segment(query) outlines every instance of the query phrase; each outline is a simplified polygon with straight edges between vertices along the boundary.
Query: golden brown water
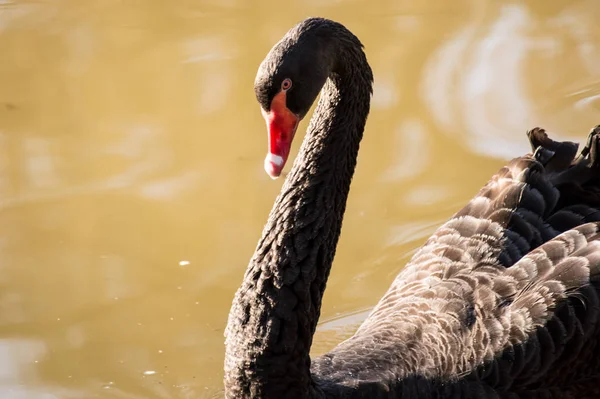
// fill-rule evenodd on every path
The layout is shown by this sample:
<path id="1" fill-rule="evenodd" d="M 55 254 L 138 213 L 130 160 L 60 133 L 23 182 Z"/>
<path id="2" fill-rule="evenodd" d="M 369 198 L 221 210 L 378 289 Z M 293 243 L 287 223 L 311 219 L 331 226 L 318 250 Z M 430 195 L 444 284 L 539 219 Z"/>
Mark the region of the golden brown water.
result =
<path id="1" fill-rule="evenodd" d="M 524 130 L 539 124 L 561 138 L 582 139 L 600 119 L 600 4 L 597 0 L 531 1 L 464 0 L 392 1 L 308 1 L 300 3 L 226 1 L 0 0 L 0 397 L 13 399 L 88 398 L 194 398 L 222 396 L 223 330 L 230 304 L 282 180 L 272 182 L 262 170 L 267 134 L 251 87 L 257 66 L 274 42 L 301 18 L 318 15 L 342 21 L 362 39 L 376 76 L 375 94 L 335 264 L 326 293 L 320 326 L 312 352 L 321 353 L 351 334 L 419 244 L 470 197 L 505 160 L 528 150 Z"/>

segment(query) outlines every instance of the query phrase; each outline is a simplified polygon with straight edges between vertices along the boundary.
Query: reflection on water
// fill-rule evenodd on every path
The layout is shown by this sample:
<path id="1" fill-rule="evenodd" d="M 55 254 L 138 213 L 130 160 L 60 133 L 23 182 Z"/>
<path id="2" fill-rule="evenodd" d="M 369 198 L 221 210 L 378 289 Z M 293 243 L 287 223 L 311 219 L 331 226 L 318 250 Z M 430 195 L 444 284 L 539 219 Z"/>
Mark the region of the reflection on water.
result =
<path id="1" fill-rule="evenodd" d="M 460 207 L 506 159 L 527 149 L 523 131 L 538 124 L 563 137 L 580 138 L 599 121 L 599 8 L 594 1 L 510 2 L 479 0 L 412 2 L 382 1 L 377 11 L 365 1 L 303 2 L 286 8 L 270 2 L 175 1 L 140 5 L 135 2 L 61 0 L 53 2 L 0 0 L 0 277 L 0 397 L 5 398 L 189 398 L 221 396 L 223 330 L 230 303 L 282 181 L 272 182 L 261 169 L 267 140 L 252 88 L 256 67 L 274 42 L 297 21 L 312 14 L 338 19 L 361 36 L 376 76 L 373 104 L 336 259 L 325 299 L 313 352 L 322 353 L 353 333 L 414 251 L 440 223 Z"/>
<path id="2" fill-rule="evenodd" d="M 573 119 L 585 120 L 589 127 L 597 124 L 599 73 L 600 30 L 591 15 L 597 16 L 598 8 L 580 1 L 571 7 L 566 7 L 549 16 L 524 4 L 496 4 L 497 12 L 493 17 L 487 10 L 488 4 L 478 10 L 468 23 L 434 52 L 425 70 L 422 94 L 434 117 L 446 133 L 454 134 L 461 130 L 468 136 L 468 146 L 479 153 L 506 158 L 527 150 L 527 143 L 522 140 L 523 126 L 533 126 L 546 120 L 545 126 L 563 135 L 567 132 L 573 134 Z"/>

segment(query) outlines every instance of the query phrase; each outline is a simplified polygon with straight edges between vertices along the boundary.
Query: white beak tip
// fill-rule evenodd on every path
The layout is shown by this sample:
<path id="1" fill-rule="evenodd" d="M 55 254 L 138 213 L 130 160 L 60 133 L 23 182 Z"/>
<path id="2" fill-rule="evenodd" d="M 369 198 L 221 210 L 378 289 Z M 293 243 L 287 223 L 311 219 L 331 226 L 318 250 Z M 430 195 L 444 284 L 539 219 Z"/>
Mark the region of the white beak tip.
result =
<path id="1" fill-rule="evenodd" d="M 277 179 L 280 175 L 284 165 L 284 159 L 280 156 L 272 153 L 268 153 L 265 159 L 264 164 L 264 168 L 267 173 L 273 180 Z"/>

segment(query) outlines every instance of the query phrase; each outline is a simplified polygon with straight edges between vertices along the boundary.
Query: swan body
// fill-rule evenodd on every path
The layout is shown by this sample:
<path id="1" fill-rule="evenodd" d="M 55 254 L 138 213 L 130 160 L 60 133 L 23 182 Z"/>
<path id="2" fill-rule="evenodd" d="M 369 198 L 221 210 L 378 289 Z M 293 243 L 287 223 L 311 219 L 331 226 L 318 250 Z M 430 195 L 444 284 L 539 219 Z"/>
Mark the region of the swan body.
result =
<path id="1" fill-rule="evenodd" d="M 462 210 L 441 226 L 416 253 L 354 335 L 324 355 L 311 360 L 309 354 L 324 291 L 340 233 L 346 201 L 368 112 L 373 78 L 359 39 L 339 23 L 312 17 L 295 26 L 273 48 L 260 66 L 254 88 L 269 130 L 269 151 L 264 163 L 267 173 L 276 179 L 284 168 L 296 128 L 321 90 L 321 95 L 299 154 L 277 198 L 242 283 L 235 296 L 226 329 L 225 394 L 227 398 L 439 398 L 600 398 L 600 157 L 598 149 L 600 129 L 593 129 L 579 156 L 577 143 L 553 141 L 540 127 L 527 131 L 533 152 L 514 159 L 501 169 Z"/>

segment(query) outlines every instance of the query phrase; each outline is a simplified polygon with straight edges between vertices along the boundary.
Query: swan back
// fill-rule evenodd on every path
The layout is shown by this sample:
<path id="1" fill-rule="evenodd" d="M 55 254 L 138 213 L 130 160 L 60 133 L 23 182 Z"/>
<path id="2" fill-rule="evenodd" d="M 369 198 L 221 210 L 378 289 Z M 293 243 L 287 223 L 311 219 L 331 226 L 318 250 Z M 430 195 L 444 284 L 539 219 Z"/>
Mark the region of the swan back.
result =
<path id="1" fill-rule="evenodd" d="M 439 228 L 412 258 L 354 336 L 314 362 L 313 373 L 323 377 L 329 390 L 363 390 L 374 383 L 385 393 L 425 384 L 429 391 L 454 389 L 458 392 L 479 392 L 486 397 L 494 397 L 503 392 L 526 391 L 536 384 L 544 383 L 548 389 L 561 389 L 581 382 L 581 375 L 600 375 L 598 360 L 591 371 L 586 369 L 593 356 L 600 358 L 600 350 L 594 349 L 598 333 L 600 273 L 599 192 L 600 167 L 590 152 L 574 161 L 578 146 L 573 143 L 560 143 L 550 140 L 542 129 L 533 129 L 528 134 L 535 152 L 513 160 L 496 174 L 465 207 Z"/>

